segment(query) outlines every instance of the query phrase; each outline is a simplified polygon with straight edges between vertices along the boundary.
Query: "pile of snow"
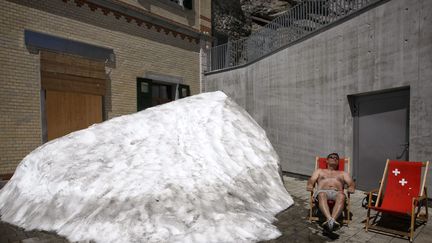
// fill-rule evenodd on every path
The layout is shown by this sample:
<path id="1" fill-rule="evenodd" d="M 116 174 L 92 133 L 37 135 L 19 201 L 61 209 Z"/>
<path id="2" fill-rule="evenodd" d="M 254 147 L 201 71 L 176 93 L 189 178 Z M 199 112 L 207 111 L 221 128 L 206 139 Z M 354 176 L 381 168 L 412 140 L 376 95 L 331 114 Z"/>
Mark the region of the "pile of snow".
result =
<path id="1" fill-rule="evenodd" d="M 0 192 L 0 212 L 2 220 L 22 227 L 28 230 L 39 229 L 56 232 L 72 241 L 91 240 L 98 242 L 248 242 L 276 238 L 281 234 L 273 224 L 274 215 L 292 204 L 292 199 L 284 187 L 278 172 L 278 158 L 264 131 L 243 109 L 221 92 L 196 95 L 130 115 L 115 118 L 52 141 L 38 148 L 23 159 L 9 183 Z"/>

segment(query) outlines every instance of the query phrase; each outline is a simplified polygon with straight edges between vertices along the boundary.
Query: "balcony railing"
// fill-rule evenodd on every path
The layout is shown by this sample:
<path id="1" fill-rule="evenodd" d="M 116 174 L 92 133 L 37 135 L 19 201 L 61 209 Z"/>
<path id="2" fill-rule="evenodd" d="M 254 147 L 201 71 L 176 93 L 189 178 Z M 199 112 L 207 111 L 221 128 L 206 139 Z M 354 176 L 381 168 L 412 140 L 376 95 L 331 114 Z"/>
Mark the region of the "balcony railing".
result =
<path id="1" fill-rule="evenodd" d="M 339 20 L 347 16 L 352 15 L 374 4 L 384 0 L 307 0 L 298 4 L 259 30 L 253 33 L 248 37 L 234 41 L 230 41 L 222 45 L 216 46 L 212 48 L 208 51 L 208 62 L 207 72 L 240 66 L 250 63 L 270 53 L 290 44 Z"/>

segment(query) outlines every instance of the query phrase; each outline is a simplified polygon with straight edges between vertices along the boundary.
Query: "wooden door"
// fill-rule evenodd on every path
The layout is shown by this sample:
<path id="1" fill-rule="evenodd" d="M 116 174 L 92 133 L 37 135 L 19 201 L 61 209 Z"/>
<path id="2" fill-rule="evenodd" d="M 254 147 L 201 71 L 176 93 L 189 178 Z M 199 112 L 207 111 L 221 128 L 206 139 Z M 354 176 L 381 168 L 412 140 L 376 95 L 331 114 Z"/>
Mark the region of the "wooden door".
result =
<path id="1" fill-rule="evenodd" d="M 95 123 L 99 123 L 103 121 L 103 108 L 102 103 L 106 90 L 106 79 L 104 65 L 103 61 L 90 60 L 82 57 L 74 56 L 62 53 L 55 53 L 44 51 L 41 54 L 41 85 L 45 95 L 44 106 L 45 123 L 43 132 L 44 136 L 44 140 L 51 140 L 65 135 L 74 131 L 86 128 Z"/>
<path id="2" fill-rule="evenodd" d="M 80 93 L 46 90 L 46 96 L 45 105 L 47 132 L 47 139 L 50 140 L 63 136 L 77 130 L 84 129 L 93 124 L 103 122 L 102 113 L 102 96 L 98 95 Z"/>

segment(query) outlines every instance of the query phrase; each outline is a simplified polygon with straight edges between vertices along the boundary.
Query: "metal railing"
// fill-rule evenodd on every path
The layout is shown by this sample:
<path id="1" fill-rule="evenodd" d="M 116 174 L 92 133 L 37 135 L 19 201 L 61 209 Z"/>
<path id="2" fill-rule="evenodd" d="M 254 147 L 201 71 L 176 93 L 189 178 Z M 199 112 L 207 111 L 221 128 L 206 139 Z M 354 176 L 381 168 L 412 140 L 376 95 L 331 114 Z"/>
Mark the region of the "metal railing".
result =
<path id="1" fill-rule="evenodd" d="M 214 71 L 244 65 L 260 58 L 309 34 L 319 30 L 333 23 L 342 18 L 355 13 L 373 4 L 383 0 L 305 0 L 287 11 L 259 30 L 253 33 L 248 37 L 234 41 L 230 41 L 222 45 L 212 47 L 207 54 L 208 62 L 207 72 Z"/>

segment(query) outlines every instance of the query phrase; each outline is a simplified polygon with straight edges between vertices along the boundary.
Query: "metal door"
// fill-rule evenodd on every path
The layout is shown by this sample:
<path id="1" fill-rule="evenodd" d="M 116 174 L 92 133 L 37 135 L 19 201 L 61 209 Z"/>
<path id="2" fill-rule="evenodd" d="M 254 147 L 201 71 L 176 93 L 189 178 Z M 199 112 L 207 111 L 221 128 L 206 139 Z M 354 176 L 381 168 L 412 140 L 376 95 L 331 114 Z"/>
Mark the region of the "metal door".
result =
<path id="1" fill-rule="evenodd" d="M 354 175 L 356 179 L 357 188 L 364 190 L 370 190 L 378 187 L 385 165 L 387 159 L 408 160 L 409 154 L 409 89 L 401 90 L 369 95 L 364 95 L 355 97 L 354 138 Z"/>

